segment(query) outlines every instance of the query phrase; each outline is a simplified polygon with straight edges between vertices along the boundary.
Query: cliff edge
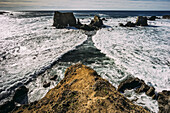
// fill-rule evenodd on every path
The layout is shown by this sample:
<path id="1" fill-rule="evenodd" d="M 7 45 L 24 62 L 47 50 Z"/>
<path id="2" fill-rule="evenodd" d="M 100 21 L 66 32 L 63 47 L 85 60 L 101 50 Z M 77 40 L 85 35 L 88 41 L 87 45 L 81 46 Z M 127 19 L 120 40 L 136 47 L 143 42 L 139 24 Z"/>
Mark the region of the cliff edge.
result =
<path id="1" fill-rule="evenodd" d="M 24 105 L 16 109 L 12 112 L 17 113 L 22 113 L 20 112 L 27 113 L 37 113 L 47 112 L 54 113 L 72 113 L 70 112 L 79 113 L 94 113 L 92 112 L 99 113 L 107 113 L 105 112 L 112 113 L 130 112 L 137 113 L 135 112 L 146 113 L 144 112 L 149 113 L 145 109 L 139 106 L 134 104 L 115 89 L 115 87 L 110 84 L 107 80 L 101 78 L 97 73 L 97 72 L 90 68 L 84 65 L 80 64 L 76 64 L 76 65 L 71 66 L 66 70 L 64 79 L 60 81 L 60 82 L 56 87 L 52 89 L 47 93 L 45 97 L 38 101 L 30 104 L 28 105 Z"/>

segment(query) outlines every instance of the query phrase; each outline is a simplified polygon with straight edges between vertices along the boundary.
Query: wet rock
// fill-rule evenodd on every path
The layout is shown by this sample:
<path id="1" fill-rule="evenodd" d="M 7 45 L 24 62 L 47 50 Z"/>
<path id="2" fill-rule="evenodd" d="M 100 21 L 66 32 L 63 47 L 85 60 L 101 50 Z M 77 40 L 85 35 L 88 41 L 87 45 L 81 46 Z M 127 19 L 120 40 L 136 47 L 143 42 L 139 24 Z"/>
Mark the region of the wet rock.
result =
<path id="1" fill-rule="evenodd" d="M 146 93 L 147 96 L 151 96 L 152 97 L 155 93 L 155 88 L 154 87 L 150 87 L 148 91 Z"/>
<path id="2" fill-rule="evenodd" d="M 74 13 L 61 13 L 57 11 L 55 12 L 54 13 L 54 21 L 53 26 L 55 26 L 57 28 L 64 28 L 68 26 L 76 26 L 76 19 L 73 14 Z"/>
<path id="3" fill-rule="evenodd" d="M 15 108 L 15 104 L 13 100 L 12 101 L 8 101 L 6 102 L 2 105 L 0 105 L 0 113 L 7 113 L 11 111 Z"/>
<path id="4" fill-rule="evenodd" d="M 145 84 L 142 84 L 141 87 L 137 88 L 135 92 L 138 93 L 146 92 L 151 88 L 147 85 Z"/>
<path id="5" fill-rule="evenodd" d="M 136 87 L 141 87 L 142 85 L 143 83 L 144 85 L 144 82 L 137 78 L 130 78 L 120 83 L 120 85 L 119 85 L 117 90 L 120 92 L 123 92 L 123 94 L 125 90 L 127 89 L 131 90 L 130 89 L 138 88 Z"/>
<path id="6" fill-rule="evenodd" d="M 53 76 L 52 77 L 51 75 L 50 80 L 57 80 L 55 79 L 59 76 L 55 75 Z"/>
<path id="7" fill-rule="evenodd" d="M 128 22 L 123 26 L 128 27 L 135 27 L 136 25 L 130 21 Z"/>
<path id="8" fill-rule="evenodd" d="M 170 19 L 170 15 L 165 15 L 161 18 L 166 19 Z"/>
<path id="9" fill-rule="evenodd" d="M 138 16 L 135 24 L 138 26 L 148 26 L 147 19 L 147 17 L 139 16 Z"/>
<path id="10" fill-rule="evenodd" d="M 8 12 L 0 11 L 0 15 L 4 15 L 2 14 L 6 13 Z"/>
<path id="11" fill-rule="evenodd" d="M 159 113 L 169 113 L 170 111 L 170 91 L 165 90 L 157 94 L 159 95 L 158 98 L 158 99 Z"/>
<path id="12" fill-rule="evenodd" d="M 100 20 L 107 21 L 107 19 L 105 18 L 103 18 Z"/>
<path id="13" fill-rule="evenodd" d="M 48 83 L 44 83 L 43 86 L 45 88 L 49 87 L 51 83 L 49 81 Z"/>
<path id="14" fill-rule="evenodd" d="M 152 16 L 147 19 L 153 21 L 154 21 L 158 18 L 156 16 Z"/>
<path id="15" fill-rule="evenodd" d="M 27 104 L 28 102 L 28 98 L 27 94 L 29 90 L 29 89 L 24 86 L 20 86 L 22 87 L 17 88 L 13 97 L 13 99 L 15 102 L 23 104 Z"/>

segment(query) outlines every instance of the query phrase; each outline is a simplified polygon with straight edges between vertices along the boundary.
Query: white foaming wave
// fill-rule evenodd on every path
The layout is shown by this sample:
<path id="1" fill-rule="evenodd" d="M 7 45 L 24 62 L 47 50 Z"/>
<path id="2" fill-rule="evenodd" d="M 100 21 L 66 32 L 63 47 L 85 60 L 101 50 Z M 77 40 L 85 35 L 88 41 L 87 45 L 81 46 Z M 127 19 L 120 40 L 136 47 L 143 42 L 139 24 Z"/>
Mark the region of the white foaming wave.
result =
<path id="1" fill-rule="evenodd" d="M 75 49 L 76 46 L 81 45 L 86 39 L 87 41 L 87 36 L 80 31 L 79 30 L 55 29 L 51 27 L 52 23 L 52 18 L 46 17 L 42 17 L 30 18 L 24 19 L 10 18 L 7 16 L 3 16 L 1 19 L 5 22 L 0 24 L 5 27 L 2 28 L 4 29 L 0 29 L 1 33 L 0 41 L 1 45 L 0 44 L 1 51 L 0 49 L 1 54 L 0 71 L 0 87 L 1 85 L 0 91 L 0 95 L 1 99 L 6 98 L 4 94 L 9 93 L 19 86 L 33 79 L 37 74 L 42 72 L 48 68 L 64 54 L 71 50 Z M 3 101 L 0 102 L 1 103 L 3 103 Z"/>
<path id="2" fill-rule="evenodd" d="M 169 57 L 170 55 L 170 29 L 169 24 L 170 26 L 170 21 L 168 20 L 163 20 L 149 21 L 149 27 L 137 27 L 131 28 L 121 27 L 117 27 L 119 23 L 126 23 L 127 21 L 131 21 L 135 22 L 136 18 L 137 17 L 133 17 L 129 18 L 111 19 L 110 19 L 104 24 L 109 25 L 112 27 L 99 30 L 95 36 L 94 35 L 92 39 L 93 41 L 95 46 L 103 53 L 107 56 L 113 59 L 115 63 L 115 67 L 111 65 L 111 67 L 119 69 L 125 73 L 129 73 L 122 75 L 125 77 L 131 75 L 139 78 L 144 80 L 148 85 L 153 86 L 155 87 L 157 92 L 159 92 L 163 90 L 170 90 L 170 81 L 169 77 L 170 73 L 169 67 L 170 61 Z M 113 79 L 109 81 L 116 86 L 120 83 L 118 81 L 120 74 L 115 74 L 115 69 L 111 69 L 114 72 L 104 73 L 103 77 L 107 79 Z M 152 101 L 150 105 L 148 105 L 150 110 L 157 112 L 158 111 L 157 107 L 157 103 L 156 103 Z M 140 101 L 137 103 L 139 104 L 142 102 Z M 150 99 L 146 100 L 150 102 Z M 113 77 L 113 76 L 117 76 L 118 77 Z M 123 80 L 123 77 L 120 78 Z M 140 96 L 139 97 L 141 100 Z"/>

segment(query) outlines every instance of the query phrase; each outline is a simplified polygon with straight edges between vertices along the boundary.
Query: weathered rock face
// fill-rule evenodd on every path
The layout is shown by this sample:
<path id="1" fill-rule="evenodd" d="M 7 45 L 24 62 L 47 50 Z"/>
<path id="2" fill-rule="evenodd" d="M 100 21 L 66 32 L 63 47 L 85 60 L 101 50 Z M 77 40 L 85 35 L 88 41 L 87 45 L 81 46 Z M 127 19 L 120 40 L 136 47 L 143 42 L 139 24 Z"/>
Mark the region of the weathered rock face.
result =
<path id="1" fill-rule="evenodd" d="M 135 24 L 138 26 L 148 26 L 147 21 L 147 17 L 139 16 L 138 17 Z"/>
<path id="2" fill-rule="evenodd" d="M 76 24 L 76 19 L 73 14 L 74 13 L 61 13 L 57 11 L 55 12 L 54 13 L 54 21 L 53 26 L 57 27 L 58 28 L 64 28 L 68 26 L 75 26 Z"/>
<path id="3" fill-rule="evenodd" d="M 170 19 L 170 15 L 165 15 L 161 18 L 166 19 Z"/>
<path id="4" fill-rule="evenodd" d="M 84 65 L 80 64 L 77 64 L 70 67 L 66 70 L 64 79 L 60 81 L 60 83 L 54 88 L 49 91 L 44 98 L 43 98 L 37 102 L 22 106 L 21 107 L 16 109 L 12 112 L 17 112 L 30 113 L 34 112 L 41 113 L 46 112 L 55 113 L 53 112 L 60 113 L 94 113 L 92 112 L 101 113 L 99 112 L 104 113 L 109 112 L 107 113 L 128 112 L 126 113 L 132 112 L 136 113 L 134 112 L 149 113 L 145 109 L 139 106 L 135 105 L 116 90 L 114 86 L 111 85 L 108 81 L 101 78 L 97 73 L 97 72 L 90 68 Z"/>
<path id="5" fill-rule="evenodd" d="M 158 101 L 159 109 L 159 113 L 169 113 L 170 111 L 170 91 L 167 91 L 165 90 L 159 93 Z"/>

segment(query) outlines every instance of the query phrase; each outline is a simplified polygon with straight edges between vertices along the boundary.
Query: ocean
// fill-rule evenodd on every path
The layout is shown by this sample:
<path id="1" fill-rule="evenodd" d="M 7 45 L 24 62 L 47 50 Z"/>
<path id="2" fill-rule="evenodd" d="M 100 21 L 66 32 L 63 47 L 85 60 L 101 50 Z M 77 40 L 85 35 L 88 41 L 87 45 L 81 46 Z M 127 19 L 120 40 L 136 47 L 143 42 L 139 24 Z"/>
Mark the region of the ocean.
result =
<path id="1" fill-rule="evenodd" d="M 149 26 L 145 27 L 119 27 L 119 23 L 125 23 L 129 21 L 135 22 L 138 15 L 139 16 L 156 16 L 160 17 L 164 15 L 170 15 L 170 11 L 73 11 L 76 18 L 79 18 L 81 23 L 89 24 L 94 15 L 98 15 L 102 18 L 106 18 L 106 21 L 103 21 L 106 27 L 96 31 L 91 31 L 89 32 L 69 27 L 65 29 L 57 29 L 52 26 L 53 22 L 53 11 L 28 11 L 22 12 L 11 12 L 0 15 L 0 105 L 9 100 L 10 100 L 13 95 L 15 90 L 20 86 L 24 85 L 29 88 L 28 97 L 28 102 L 32 102 L 41 99 L 49 90 L 57 85 L 61 79 L 63 79 L 66 68 L 75 63 L 82 63 L 94 69 L 103 78 L 108 80 L 113 86 L 118 87 L 119 83 L 129 77 L 137 77 L 145 81 L 150 86 L 154 86 L 157 92 L 164 90 L 170 90 L 170 20 L 166 19 L 156 19 L 156 21 L 148 21 Z M 127 90 L 124 95 L 131 100 L 138 98 L 134 103 L 142 106 L 152 112 L 158 112 L 158 105 L 157 101 L 152 99 L 144 94 L 137 94 L 132 90 Z M 50 77 L 57 74 L 57 79 L 51 82 Z M 50 82 L 50 87 L 44 89 L 43 84 Z M 68 12 L 67 10 L 62 12 Z"/>

